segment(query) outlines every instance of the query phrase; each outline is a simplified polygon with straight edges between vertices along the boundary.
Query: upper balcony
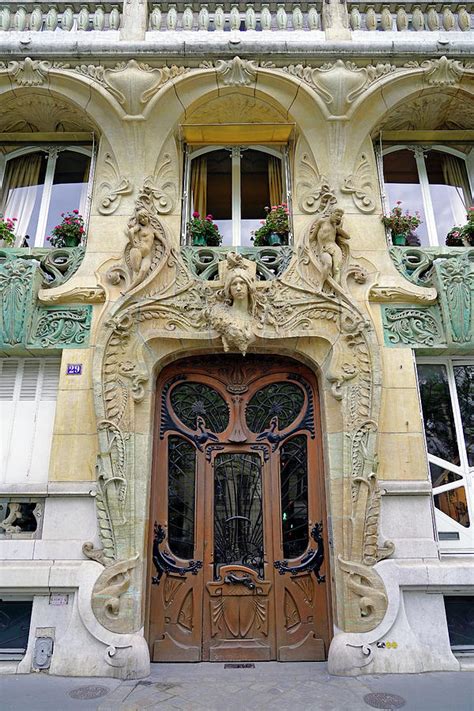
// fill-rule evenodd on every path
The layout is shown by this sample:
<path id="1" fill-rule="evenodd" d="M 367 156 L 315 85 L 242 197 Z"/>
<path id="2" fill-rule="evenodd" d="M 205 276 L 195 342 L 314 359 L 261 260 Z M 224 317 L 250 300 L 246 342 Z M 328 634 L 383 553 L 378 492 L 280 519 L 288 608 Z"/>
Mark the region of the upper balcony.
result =
<path id="1" fill-rule="evenodd" d="M 151 48 L 171 51 L 186 42 L 187 51 L 200 48 L 201 55 L 204 35 L 213 34 L 209 52 L 238 47 L 240 52 L 255 49 L 265 44 L 272 45 L 272 51 L 311 50 L 313 43 L 342 40 L 353 40 L 355 45 L 377 45 L 400 41 L 411 41 L 415 50 L 420 32 L 442 42 L 454 33 L 466 33 L 474 26 L 473 3 L 448 0 L 439 3 L 419 2 L 367 2 L 363 0 L 299 2 L 193 2 L 145 2 L 137 0 L 122 2 L 20 2 L 4 0 L 0 5 L 0 44 L 13 48 L 20 42 L 36 48 L 59 45 L 66 49 L 73 37 L 79 49 L 94 46 L 100 48 L 116 42 L 143 41 Z"/>

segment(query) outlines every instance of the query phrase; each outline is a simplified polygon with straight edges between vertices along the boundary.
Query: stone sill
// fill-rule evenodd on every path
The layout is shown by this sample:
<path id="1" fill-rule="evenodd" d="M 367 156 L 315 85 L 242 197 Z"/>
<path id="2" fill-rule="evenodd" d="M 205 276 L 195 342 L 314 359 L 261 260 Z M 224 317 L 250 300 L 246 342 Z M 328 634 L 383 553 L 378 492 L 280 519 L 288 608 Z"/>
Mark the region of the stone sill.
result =
<path id="1" fill-rule="evenodd" d="M 31 484 L 26 484 L 4 483 L 0 484 L 0 496 L 4 496 L 17 497 L 21 496 L 62 497 L 95 497 L 96 493 L 96 481 L 85 481 L 83 482 L 54 482 Z"/>
<path id="2" fill-rule="evenodd" d="M 39 58 L 63 57 L 70 60 L 71 54 L 75 56 L 88 55 L 88 60 L 92 62 L 94 56 L 105 55 L 115 62 L 124 59 L 152 55 L 163 60 L 167 58 L 193 59 L 197 63 L 201 62 L 204 53 L 207 57 L 230 58 L 236 55 L 258 57 L 270 51 L 283 61 L 303 55 L 306 61 L 328 57 L 344 58 L 355 54 L 368 57 L 379 56 L 382 50 L 387 57 L 406 57 L 432 54 L 458 58 L 471 53 L 474 44 L 472 33 L 435 31 L 413 32 L 350 32 L 347 39 L 326 39 L 322 31 L 228 32 L 191 32 L 147 32 L 147 39 L 133 40 L 119 40 L 114 37 L 107 38 L 108 32 L 88 33 L 76 33 L 58 36 L 54 33 L 31 33 L 7 32 L 0 34 L 0 48 L 5 58 L 25 57 L 25 50 Z"/>

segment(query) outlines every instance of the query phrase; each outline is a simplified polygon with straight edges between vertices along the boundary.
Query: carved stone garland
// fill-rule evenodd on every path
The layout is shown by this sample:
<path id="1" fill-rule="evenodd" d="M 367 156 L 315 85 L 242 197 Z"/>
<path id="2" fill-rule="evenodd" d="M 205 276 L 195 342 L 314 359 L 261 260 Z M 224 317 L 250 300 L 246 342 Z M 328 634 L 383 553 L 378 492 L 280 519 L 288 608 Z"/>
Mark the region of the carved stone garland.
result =
<path id="1" fill-rule="evenodd" d="M 114 631 L 130 632 L 141 627 L 140 565 L 136 555 L 143 549 L 146 513 L 145 484 L 149 465 L 141 456 L 145 436 L 135 431 L 135 406 L 145 398 L 144 384 L 149 378 L 142 355 L 143 344 L 158 338 L 222 340 L 224 349 L 245 353 L 251 344 L 300 336 L 322 338 L 331 345 L 330 363 L 322 367 L 328 396 L 340 401 L 343 429 L 339 437 L 343 456 L 342 525 L 334 531 L 340 553 L 337 572 L 344 596 L 340 624 L 348 631 L 367 631 L 374 628 L 384 616 L 388 600 L 381 580 L 372 565 L 392 553 L 393 545 L 387 541 L 380 549 L 377 544 L 380 495 L 376 475 L 375 453 L 379 395 L 377 347 L 373 326 L 357 306 L 348 288 L 349 277 L 363 283 L 366 274 L 351 259 L 348 236 L 342 228 L 343 212 L 337 209 L 316 220 L 285 273 L 271 282 L 256 282 L 255 265 L 236 254 L 229 254 L 219 282 L 203 282 L 192 276 L 169 241 L 158 217 L 150 188 L 142 188 L 127 230 L 129 239 L 122 264 L 108 271 L 109 281 L 122 285 L 123 295 L 103 316 L 94 372 L 99 374 L 95 384 L 99 439 L 97 511 L 103 550 L 94 550 L 90 543 L 84 546 L 84 554 L 106 566 L 93 591 L 93 609 L 101 624 Z"/>

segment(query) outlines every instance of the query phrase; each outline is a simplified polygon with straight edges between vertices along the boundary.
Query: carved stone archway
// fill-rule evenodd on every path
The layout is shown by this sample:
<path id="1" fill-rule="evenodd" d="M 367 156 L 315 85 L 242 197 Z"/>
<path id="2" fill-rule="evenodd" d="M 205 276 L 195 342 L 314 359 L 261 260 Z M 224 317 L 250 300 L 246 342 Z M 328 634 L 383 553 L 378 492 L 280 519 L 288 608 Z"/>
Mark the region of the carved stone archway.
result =
<path id="1" fill-rule="evenodd" d="M 95 351 L 95 399 L 99 439 L 97 512 L 103 548 L 99 551 L 85 545 L 83 552 L 106 566 L 94 587 L 91 606 L 102 625 L 113 632 L 133 632 L 141 628 L 146 562 L 147 495 L 151 468 L 151 392 L 147 384 L 160 359 L 154 344 L 176 342 L 175 356 L 202 343 L 207 348 L 245 353 L 247 349 L 285 352 L 300 338 L 307 344 L 298 348 L 321 374 L 322 407 L 325 412 L 328 473 L 328 511 L 331 517 L 335 560 L 337 625 L 346 631 L 366 632 L 377 626 L 385 614 L 387 599 L 382 582 L 372 566 L 393 551 L 392 543 L 377 546 L 380 497 L 376 474 L 376 446 L 381 384 L 378 347 L 374 329 L 364 302 L 355 301 L 355 281 L 362 285 L 368 277 L 350 257 L 349 236 L 342 230 L 342 210 L 317 218 L 284 274 L 271 282 L 255 282 L 255 266 L 236 254 L 229 254 L 219 281 L 206 283 L 191 276 L 158 219 L 151 187 L 142 189 L 128 227 L 129 238 L 122 263 L 111 268 L 106 276 L 115 289 L 98 326 L 99 339 Z M 232 286 L 236 278 L 246 286 L 244 307 Z M 324 343 L 324 356 L 316 357 L 314 344 Z"/>

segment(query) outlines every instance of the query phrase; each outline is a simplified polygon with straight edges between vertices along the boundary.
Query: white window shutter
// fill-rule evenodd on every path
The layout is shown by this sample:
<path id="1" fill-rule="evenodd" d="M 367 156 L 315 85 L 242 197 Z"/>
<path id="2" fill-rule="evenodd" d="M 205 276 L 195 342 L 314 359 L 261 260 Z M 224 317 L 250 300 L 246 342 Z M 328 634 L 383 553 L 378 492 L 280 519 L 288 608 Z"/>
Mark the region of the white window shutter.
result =
<path id="1" fill-rule="evenodd" d="M 0 389 L 0 398 L 4 396 L 6 408 L 2 408 L 2 431 L 6 432 L 5 452 L 2 461 L 2 481 L 10 483 L 34 483 L 47 481 L 57 393 L 59 378 L 60 361 L 55 358 L 26 358 L 13 361 L 6 359 L 2 361 L 2 375 Z M 11 384 L 15 372 L 14 385 Z M 12 367 L 15 361 L 17 368 Z"/>

